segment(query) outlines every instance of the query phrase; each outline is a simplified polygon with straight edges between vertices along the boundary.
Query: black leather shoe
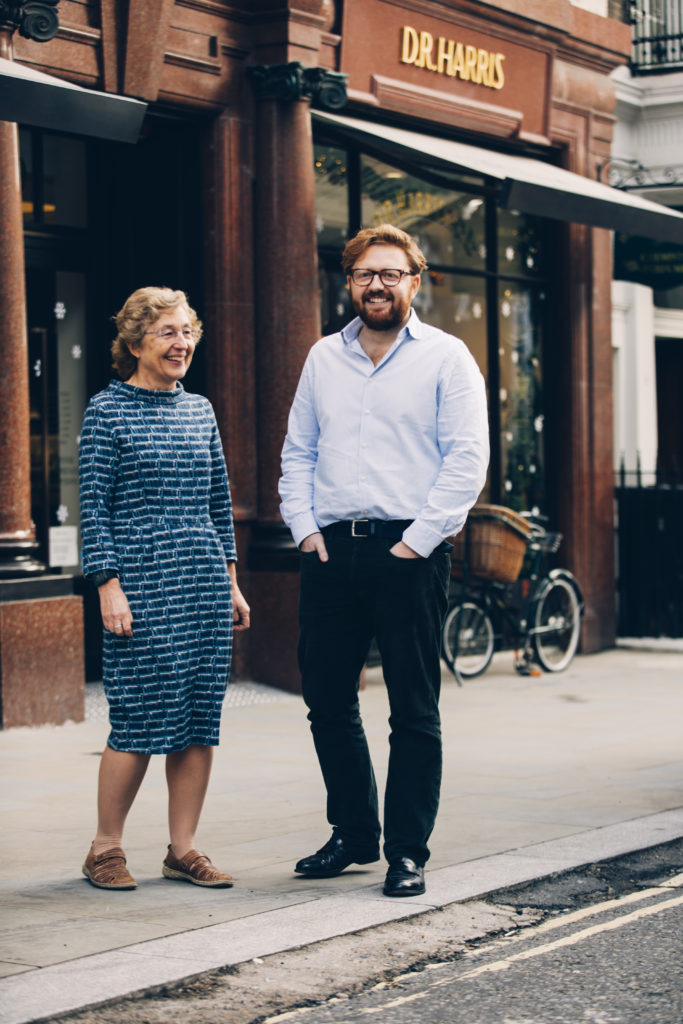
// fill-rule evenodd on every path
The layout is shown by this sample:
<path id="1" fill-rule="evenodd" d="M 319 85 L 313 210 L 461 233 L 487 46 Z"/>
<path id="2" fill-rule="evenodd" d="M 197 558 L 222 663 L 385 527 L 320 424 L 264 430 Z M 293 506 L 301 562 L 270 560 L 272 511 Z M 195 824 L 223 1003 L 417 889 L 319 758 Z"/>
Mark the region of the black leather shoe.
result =
<path id="1" fill-rule="evenodd" d="M 379 860 L 379 851 L 360 850 L 349 846 L 339 835 L 333 834 L 329 841 L 316 853 L 300 860 L 295 867 L 295 872 L 311 878 L 322 878 L 333 877 L 339 874 L 352 863 L 363 864 L 369 863 Z"/>
<path id="2" fill-rule="evenodd" d="M 425 891 L 424 868 L 416 864 L 411 858 L 403 857 L 391 861 L 387 873 L 383 891 L 386 896 L 396 897 L 422 895 Z"/>

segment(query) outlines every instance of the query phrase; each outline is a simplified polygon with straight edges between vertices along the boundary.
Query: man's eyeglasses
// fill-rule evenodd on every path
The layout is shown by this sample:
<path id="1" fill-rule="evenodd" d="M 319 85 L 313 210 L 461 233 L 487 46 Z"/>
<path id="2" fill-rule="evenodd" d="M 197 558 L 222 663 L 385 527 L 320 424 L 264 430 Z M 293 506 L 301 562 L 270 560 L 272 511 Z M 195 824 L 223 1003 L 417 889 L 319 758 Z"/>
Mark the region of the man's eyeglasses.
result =
<path id="1" fill-rule="evenodd" d="M 409 272 L 397 269 L 384 269 L 377 271 L 366 269 L 353 269 L 349 274 L 354 284 L 361 286 L 369 285 L 373 280 L 376 275 L 386 287 L 394 287 L 398 285 L 403 276 L 415 276 L 414 272 Z"/>
<path id="2" fill-rule="evenodd" d="M 178 330 L 168 327 L 163 329 L 146 331 L 145 334 L 154 335 L 165 341 L 171 341 L 177 336 L 184 340 L 189 341 L 194 339 L 194 331 L 189 327 Z"/>

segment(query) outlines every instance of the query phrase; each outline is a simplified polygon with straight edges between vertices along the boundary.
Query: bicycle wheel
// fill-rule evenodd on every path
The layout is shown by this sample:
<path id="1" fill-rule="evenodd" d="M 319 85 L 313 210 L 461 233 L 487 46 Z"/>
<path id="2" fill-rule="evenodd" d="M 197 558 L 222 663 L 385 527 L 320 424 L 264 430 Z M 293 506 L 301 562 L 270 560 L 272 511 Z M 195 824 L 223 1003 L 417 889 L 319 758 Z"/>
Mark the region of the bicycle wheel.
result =
<path id="1" fill-rule="evenodd" d="M 484 672 L 490 663 L 494 652 L 494 633 L 490 617 L 484 609 L 470 601 L 450 608 L 444 623 L 442 633 L 442 647 L 444 659 L 452 673 L 455 669 L 455 661 L 454 657 L 457 638 L 457 670 L 463 678 L 472 678 Z"/>
<path id="2" fill-rule="evenodd" d="M 548 672 L 558 672 L 563 670 L 569 665 L 575 654 L 579 639 L 580 627 L 580 608 L 574 588 L 565 578 L 547 579 L 542 587 L 534 612 L 533 641 L 536 656 L 541 666 Z"/>

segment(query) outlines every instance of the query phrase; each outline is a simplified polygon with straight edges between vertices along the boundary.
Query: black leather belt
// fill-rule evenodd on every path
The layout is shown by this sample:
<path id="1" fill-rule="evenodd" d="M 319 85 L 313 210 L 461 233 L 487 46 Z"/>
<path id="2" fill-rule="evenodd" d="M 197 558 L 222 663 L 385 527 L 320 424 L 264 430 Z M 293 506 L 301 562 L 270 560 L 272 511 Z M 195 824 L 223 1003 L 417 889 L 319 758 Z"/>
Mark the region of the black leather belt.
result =
<path id="1" fill-rule="evenodd" d="M 412 520 L 355 519 L 356 520 L 339 521 L 323 527 L 321 531 L 324 536 L 337 536 L 351 538 L 359 538 L 382 537 L 400 539 L 403 532 L 412 524 Z"/>

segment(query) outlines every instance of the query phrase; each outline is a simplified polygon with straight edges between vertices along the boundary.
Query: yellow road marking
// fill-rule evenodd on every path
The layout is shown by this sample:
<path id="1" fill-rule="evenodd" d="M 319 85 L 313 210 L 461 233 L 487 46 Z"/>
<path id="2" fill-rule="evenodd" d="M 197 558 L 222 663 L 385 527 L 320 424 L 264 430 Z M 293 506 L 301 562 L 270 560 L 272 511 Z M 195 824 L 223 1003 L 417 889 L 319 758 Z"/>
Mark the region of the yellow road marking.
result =
<path id="1" fill-rule="evenodd" d="M 490 964 L 482 965 L 459 976 L 459 982 L 487 973 L 493 973 L 507 969 L 515 963 L 540 956 L 557 949 L 576 944 L 594 935 L 613 930 L 657 913 L 683 904 L 683 896 L 678 896 L 634 911 L 609 921 L 600 923 L 544 945 L 509 956 Z M 558 917 L 530 929 L 523 929 L 512 937 L 516 942 L 540 934 L 622 907 L 662 894 L 663 890 L 679 888 L 683 885 L 683 872 L 658 886 L 636 892 Z M 434 989 L 450 982 L 451 978 L 442 978 L 430 984 L 428 989 L 392 1000 L 377 1008 L 365 1008 L 354 1011 L 358 1015 L 371 1015 L 424 998 Z M 303 1007 L 267 1018 L 262 1024 L 275 1024 L 333 1004 L 342 999 L 335 999 L 310 1007 Z M 413 971 L 396 977 L 390 982 L 381 982 L 370 991 L 377 991 L 417 977 Z M 432 965 L 426 965 L 426 970 L 442 969 L 452 965 L 452 960 Z M 480 955 L 487 951 L 485 946 L 475 952 Z M 509 943 L 509 939 L 500 941 Z"/>
<path id="2" fill-rule="evenodd" d="M 493 973 L 507 969 L 517 962 L 543 955 L 555 949 L 576 944 L 593 935 L 619 928 L 634 921 L 670 908 L 683 904 L 683 895 L 638 910 L 619 918 L 589 928 L 536 948 L 518 953 L 490 964 L 481 966 L 458 976 L 458 983 L 486 973 Z M 451 977 L 439 979 L 431 984 L 427 989 L 386 1002 L 382 1007 L 357 1009 L 355 1013 L 359 1016 L 367 1016 L 386 1012 L 386 1010 L 425 998 L 435 989 L 451 982 Z"/>
<path id="3" fill-rule="evenodd" d="M 553 950 L 577 944 L 585 939 L 595 935 L 622 927 L 635 921 L 683 904 L 683 895 L 636 910 L 619 918 L 592 926 L 536 948 L 518 953 L 492 964 L 484 965 L 460 976 L 461 980 L 474 977 L 480 974 L 507 969 L 511 964 L 545 954 Z"/>

